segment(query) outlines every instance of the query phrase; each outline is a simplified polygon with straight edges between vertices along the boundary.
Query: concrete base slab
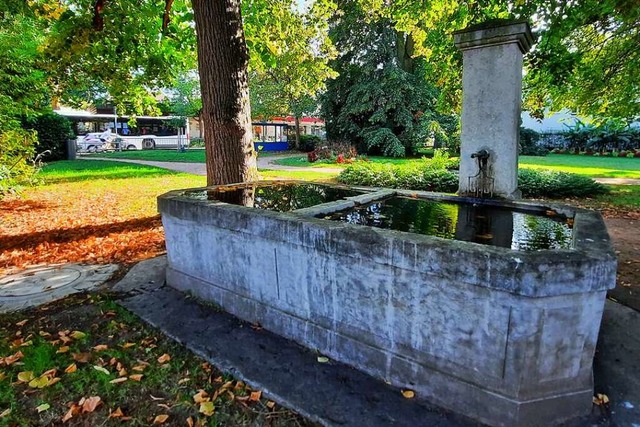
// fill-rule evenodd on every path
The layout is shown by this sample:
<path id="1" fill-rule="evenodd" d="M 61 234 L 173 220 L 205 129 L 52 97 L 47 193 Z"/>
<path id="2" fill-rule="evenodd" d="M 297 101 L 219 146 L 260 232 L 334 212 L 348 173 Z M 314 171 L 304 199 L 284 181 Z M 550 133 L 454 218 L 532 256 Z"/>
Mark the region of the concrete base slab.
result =
<path id="1" fill-rule="evenodd" d="M 163 285 L 165 281 L 165 275 L 167 263 L 167 257 L 165 255 L 149 259 L 139 263 L 132 267 L 123 278 L 111 289 L 116 292 L 141 292 L 153 290 Z"/>
<path id="2" fill-rule="evenodd" d="M 76 293 L 96 288 L 107 281 L 119 267 L 112 264 L 106 265 L 62 264 L 60 265 L 47 265 L 35 267 L 0 278 L 0 313 L 11 312 L 47 303 L 67 296 Z"/>

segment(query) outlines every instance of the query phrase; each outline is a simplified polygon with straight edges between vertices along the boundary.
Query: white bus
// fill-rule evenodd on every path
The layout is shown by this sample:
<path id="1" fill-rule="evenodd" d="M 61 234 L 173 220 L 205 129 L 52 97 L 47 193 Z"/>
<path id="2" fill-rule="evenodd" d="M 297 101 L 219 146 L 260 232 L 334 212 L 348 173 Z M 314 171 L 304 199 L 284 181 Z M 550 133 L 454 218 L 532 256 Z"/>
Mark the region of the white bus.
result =
<path id="1" fill-rule="evenodd" d="M 174 116 L 160 116 L 156 117 L 148 116 L 120 116 L 113 114 L 104 114 L 68 109 L 62 109 L 55 112 L 68 118 L 72 123 L 73 130 L 77 136 L 77 146 L 79 151 L 99 151 L 107 149 L 137 150 L 148 149 L 178 149 L 185 148 L 190 145 L 189 126 L 188 120 Z M 111 130 L 111 138 L 101 138 L 107 129 Z"/>

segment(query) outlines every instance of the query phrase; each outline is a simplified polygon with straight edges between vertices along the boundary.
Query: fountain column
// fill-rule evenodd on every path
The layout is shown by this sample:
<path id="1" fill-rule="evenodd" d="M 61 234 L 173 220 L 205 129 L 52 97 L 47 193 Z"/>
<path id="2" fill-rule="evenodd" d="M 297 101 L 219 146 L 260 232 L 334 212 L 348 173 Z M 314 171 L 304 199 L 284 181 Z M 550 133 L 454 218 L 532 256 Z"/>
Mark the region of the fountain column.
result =
<path id="1" fill-rule="evenodd" d="M 517 187 L 519 130 L 521 110 L 523 55 L 528 52 L 533 42 L 533 37 L 528 23 L 524 21 L 499 21 L 469 27 L 454 34 L 455 45 L 463 52 L 463 78 L 461 132 L 461 155 L 459 185 L 459 195 L 477 195 L 491 192 L 496 196 L 507 198 L 520 198 L 520 193 Z M 490 154 L 484 166 L 486 179 L 481 182 L 482 174 L 478 175 L 480 162 L 477 153 L 485 154 L 482 149 Z"/>

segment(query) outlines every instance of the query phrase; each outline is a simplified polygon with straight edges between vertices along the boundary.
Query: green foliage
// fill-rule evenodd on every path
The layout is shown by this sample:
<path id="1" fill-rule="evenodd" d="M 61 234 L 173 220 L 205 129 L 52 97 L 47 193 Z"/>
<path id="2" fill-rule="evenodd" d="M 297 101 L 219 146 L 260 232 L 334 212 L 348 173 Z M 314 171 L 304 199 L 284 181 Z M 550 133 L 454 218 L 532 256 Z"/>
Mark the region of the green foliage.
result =
<path id="1" fill-rule="evenodd" d="M 67 118 L 51 112 L 39 116 L 29 121 L 26 125 L 26 127 L 37 132 L 37 143 L 35 149 L 37 153 L 42 153 L 48 150 L 50 153 L 43 157 L 48 161 L 66 159 L 67 154 L 66 149 L 67 140 L 74 137 L 71 126 L 71 122 Z"/>
<path id="2" fill-rule="evenodd" d="M 23 186 L 35 183 L 36 181 L 35 176 L 37 169 L 31 161 L 34 155 L 35 151 L 34 147 L 36 139 L 35 133 L 18 128 L 7 130 L 0 132 L 0 199 L 9 194 L 19 192 Z"/>
<path id="3" fill-rule="evenodd" d="M 413 165 L 384 164 L 365 162 L 357 162 L 350 165 L 338 175 L 338 181 L 345 184 L 408 189 L 443 192 L 455 192 L 458 187 L 458 178 L 456 174 L 440 167 L 440 165 L 433 165 L 426 161 L 421 164 Z"/>
<path id="4" fill-rule="evenodd" d="M 300 135 L 299 147 L 298 147 L 300 151 L 305 152 L 309 152 L 313 151 L 323 143 L 323 140 L 319 137 L 315 135 Z"/>
<path id="5" fill-rule="evenodd" d="M 413 56 L 414 39 L 405 34 L 394 30 L 391 22 L 386 19 L 371 20 L 369 16 L 355 0 L 344 0 L 339 3 L 341 13 L 333 18 L 330 36 L 341 54 L 329 64 L 340 74 L 337 78 L 327 83 L 327 91 L 322 98 L 322 112 L 326 122 L 328 138 L 347 140 L 357 145 L 360 152 L 371 154 L 381 154 L 392 157 L 400 157 L 413 154 L 430 139 L 447 140 L 447 133 L 440 124 L 441 116 L 435 111 L 439 92 L 426 81 L 426 62 Z"/>
<path id="6" fill-rule="evenodd" d="M 564 134 L 568 142 L 569 148 L 576 152 L 583 151 L 593 151 L 597 152 L 631 150 L 632 149 L 640 148 L 640 130 L 632 128 L 624 120 L 610 119 L 587 123 L 577 119 L 573 126 L 568 126 Z"/>
<path id="7" fill-rule="evenodd" d="M 608 193 L 608 188 L 588 177 L 580 175 L 558 171 L 525 169 L 520 169 L 518 176 L 518 186 L 522 193 L 523 197 L 548 197 L 555 198 L 578 197 L 592 197 L 598 195 Z"/>
<path id="8" fill-rule="evenodd" d="M 406 165 L 357 162 L 347 167 L 338 177 L 338 181 L 345 184 L 444 192 L 455 192 L 458 187 L 458 175 L 445 169 L 446 162 L 440 160 L 432 161 L 426 159 L 420 164 L 410 164 Z M 603 185 L 586 176 L 556 171 L 541 171 L 522 168 L 519 172 L 518 185 L 524 197 L 546 197 L 555 198 L 578 197 L 591 197 L 607 193 L 608 189 Z"/>
<path id="9" fill-rule="evenodd" d="M 519 152 L 521 155 L 542 156 L 546 156 L 548 153 L 550 151 L 543 147 L 538 145 L 538 143 L 541 137 L 539 133 L 531 129 L 520 127 L 519 132 L 520 148 Z"/>

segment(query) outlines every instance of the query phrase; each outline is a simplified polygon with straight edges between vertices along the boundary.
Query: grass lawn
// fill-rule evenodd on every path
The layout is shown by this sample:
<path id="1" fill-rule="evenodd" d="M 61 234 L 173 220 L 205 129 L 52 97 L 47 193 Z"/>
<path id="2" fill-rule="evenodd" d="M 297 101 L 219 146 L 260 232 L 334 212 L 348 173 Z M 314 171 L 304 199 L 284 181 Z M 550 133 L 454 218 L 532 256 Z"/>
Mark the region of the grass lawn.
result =
<path id="1" fill-rule="evenodd" d="M 631 178 L 640 179 L 640 159 L 636 158 L 599 157 L 576 155 L 550 154 L 544 157 L 530 156 L 520 156 L 519 161 L 520 166 L 525 168 L 557 170 L 567 172 L 594 177 L 619 178 Z"/>
<path id="2" fill-rule="evenodd" d="M 309 163 L 306 156 L 301 155 L 277 160 L 272 163 L 280 165 L 298 167 L 329 168 L 343 168 L 349 165 L 347 164 L 340 164 L 328 161 L 318 161 L 313 163 Z M 372 157 L 367 157 L 368 161 L 375 163 L 402 164 L 408 164 L 421 162 L 422 158 L 413 158 L 409 159 L 403 158 L 391 158 L 387 157 L 371 156 Z"/>
<path id="3" fill-rule="evenodd" d="M 118 152 L 98 153 L 83 155 L 83 157 L 89 158 L 94 157 L 120 159 L 131 159 L 152 161 L 171 162 L 205 163 L 205 149 L 190 149 L 185 152 L 179 152 L 175 150 L 137 150 Z M 263 152 L 258 155 L 265 157 L 283 154 L 282 152 Z"/>
<path id="4" fill-rule="evenodd" d="M 203 360 L 142 322 L 138 318 L 116 304 L 108 295 L 95 294 L 90 296 L 77 296 L 24 312 L 0 316 L 0 425 L 31 426 L 65 425 L 72 426 L 143 426 L 158 425 L 299 427 L 313 425 L 297 415 L 277 405 L 243 383 L 221 373 Z"/>

